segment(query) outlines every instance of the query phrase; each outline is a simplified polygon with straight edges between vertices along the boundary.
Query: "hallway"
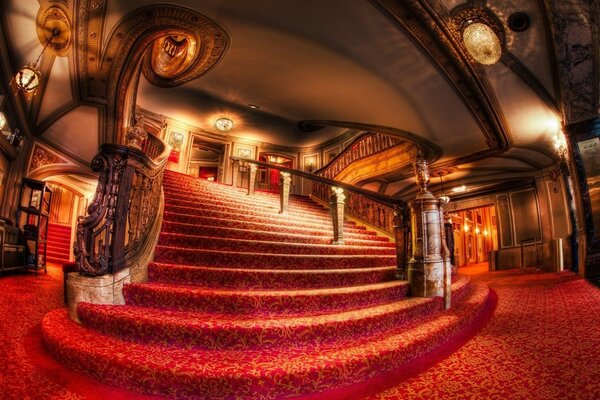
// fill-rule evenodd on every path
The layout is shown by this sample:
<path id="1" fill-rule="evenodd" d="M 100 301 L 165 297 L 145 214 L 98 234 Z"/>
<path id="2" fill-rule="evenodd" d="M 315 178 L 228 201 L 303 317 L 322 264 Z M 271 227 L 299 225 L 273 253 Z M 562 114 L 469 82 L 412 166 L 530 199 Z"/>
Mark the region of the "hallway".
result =
<path id="1" fill-rule="evenodd" d="M 600 345 L 600 290 L 569 272 L 555 273 L 527 272 L 523 275 L 516 270 L 497 272 L 486 272 L 479 266 L 462 270 L 472 275 L 473 280 L 486 282 L 498 295 L 498 305 L 487 325 L 469 341 L 445 359 L 438 355 L 422 362 L 421 372 L 412 377 L 400 376 L 399 380 L 409 378 L 386 390 L 368 383 L 357 389 L 353 395 L 344 394 L 344 398 L 393 399 L 593 399 L 600 398 L 600 384 L 596 379 L 600 371 L 597 350 Z M 6 276 L 0 279 L 0 290 L 6 294 L 0 300 L 0 333 L 4 339 L 0 345 L 0 357 L 4 365 L 0 372 L 0 397 L 4 399 L 60 399 L 151 398 L 93 383 L 89 379 L 75 380 L 78 375 L 69 372 L 35 350 L 40 344 L 37 325 L 46 312 L 62 305 L 62 286 L 60 270 L 55 266 L 50 266 L 48 275 L 24 275 Z"/>

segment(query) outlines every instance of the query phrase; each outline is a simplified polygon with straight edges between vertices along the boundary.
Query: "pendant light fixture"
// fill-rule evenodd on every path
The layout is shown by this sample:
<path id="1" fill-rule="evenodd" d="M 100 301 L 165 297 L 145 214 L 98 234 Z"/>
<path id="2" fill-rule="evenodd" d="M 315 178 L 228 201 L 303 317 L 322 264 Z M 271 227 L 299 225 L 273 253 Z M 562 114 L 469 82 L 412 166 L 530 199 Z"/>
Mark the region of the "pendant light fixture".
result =
<path id="1" fill-rule="evenodd" d="M 460 40 L 470 57 L 478 63 L 485 65 L 492 65 L 499 61 L 502 56 L 503 46 L 505 42 L 502 26 L 494 16 L 488 10 L 481 8 L 473 8 L 461 6 L 457 11 L 453 11 L 452 25 L 455 36 Z"/>

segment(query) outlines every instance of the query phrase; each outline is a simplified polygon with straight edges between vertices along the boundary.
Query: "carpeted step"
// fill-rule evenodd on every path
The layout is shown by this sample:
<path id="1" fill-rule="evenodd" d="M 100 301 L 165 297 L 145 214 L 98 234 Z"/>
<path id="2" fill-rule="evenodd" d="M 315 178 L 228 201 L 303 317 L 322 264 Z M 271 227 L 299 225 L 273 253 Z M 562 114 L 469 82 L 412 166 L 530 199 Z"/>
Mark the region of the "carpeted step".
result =
<path id="1" fill-rule="evenodd" d="M 276 198 L 276 201 L 267 200 L 262 202 L 256 202 L 253 196 L 248 196 L 240 198 L 211 194 L 212 195 L 204 194 L 200 196 L 194 192 L 184 192 L 176 190 L 170 190 L 168 198 L 165 199 L 170 204 L 174 205 L 191 206 L 199 205 L 202 207 L 208 206 L 213 207 L 243 207 L 244 209 L 268 211 L 275 213 L 279 213 L 280 209 L 280 200 Z M 316 215 L 321 217 L 330 213 L 327 209 L 317 204 L 310 205 L 299 203 L 290 203 L 287 212 L 294 215 L 305 216 Z"/>
<path id="2" fill-rule="evenodd" d="M 221 237 L 262 241 L 274 241 L 290 243 L 323 244 L 331 244 L 333 239 L 331 235 L 307 234 L 295 234 L 283 232 L 275 232 L 266 230 L 231 228 L 219 226 L 185 224 L 172 222 L 163 222 L 162 233 L 170 233 L 187 234 L 195 236 Z M 371 246 L 395 248 L 395 243 L 391 242 L 389 238 L 382 236 L 368 235 L 366 236 L 354 236 L 345 238 L 345 244 L 353 246 Z"/>
<path id="3" fill-rule="evenodd" d="M 121 386 L 151 394 L 158 394 L 174 398 L 207 399 L 270 399 L 306 394 L 342 387 L 367 380 L 383 373 L 397 369 L 452 339 L 477 318 L 487 302 L 489 290 L 486 286 L 478 286 L 452 308 L 398 328 L 351 340 L 340 340 L 313 348 L 297 347 L 274 350 L 202 350 L 124 341 L 79 325 L 69 319 L 66 310 L 56 310 L 46 315 L 42 322 L 43 337 L 48 350 L 70 367 L 87 374 L 107 384 Z"/>
<path id="4" fill-rule="evenodd" d="M 171 222 L 179 222 L 202 225 L 213 223 L 218 226 L 234 227 L 251 229 L 252 226 L 258 226 L 254 224 L 264 227 L 278 226 L 284 228 L 280 231 L 293 233 L 299 228 L 304 228 L 310 230 L 321 230 L 331 235 L 332 227 L 325 224 L 313 223 L 307 222 L 303 223 L 295 222 L 293 223 L 275 218 L 263 218 L 247 216 L 236 214 L 226 215 L 219 213 L 185 214 L 175 213 L 165 209 L 163 217 L 164 221 Z M 375 235 L 375 233 L 368 230 L 362 226 L 345 224 L 344 229 L 344 236 L 347 233 L 355 233 Z"/>
<path id="5" fill-rule="evenodd" d="M 260 222 L 274 224 L 285 224 L 291 226 L 307 227 L 312 228 L 325 228 L 333 225 L 330 219 L 304 218 L 291 218 L 287 216 L 279 214 L 253 213 L 246 213 L 237 211 L 209 210 L 199 210 L 189 207 L 171 206 L 165 205 L 164 210 L 165 216 L 174 214 L 184 218 L 189 217 L 195 217 L 199 215 L 204 217 L 223 218 L 239 221 Z M 344 221 L 344 225 L 345 229 L 355 230 L 365 230 L 366 228 L 358 225 L 353 221 Z"/>
<path id="6" fill-rule="evenodd" d="M 361 286 L 317 289 L 281 290 L 251 290 L 215 289 L 190 286 L 155 283 L 134 283 L 126 285 L 123 290 L 126 305 L 142 306 L 175 310 L 198 311 L 227 314 L 256 315 L 288 315 L 317 314 L 355 309 L 361 307 L 384 304 L 401 299 L 405 296 L 408 290 L 408 284 L 402 280 Z"/>
<path id="7" fill-rule="evenodd" d="M 248 232 L 258 231 L 294 235 L 309 235 L 319 237 L 325 237 L 332 241 L 332 228 L 319 229 L 300 227 L 295 227 L 279 224 L 267 224 L 259 222 L 245 222 L 227 219 L 211 218 L 200 216 L 196 216 L 191 219 L 177 216 L 176 214 L 170 215 L 165 214 L 162 226 L 162 231 L 164 232 L 197 234 L 202 235 L 201 227 L 208 226 L 212 226 L 215 228 L 236 229 Z M 384 241 L 388 238 L 379 237 L 374 231 L 367 230 L 353 231 L 345 230 L 343 239 L 373 240 L 379 240 Z"/>
<path id="8" fill-rule="evenodd" d="M 259 269 L 295 269 L 299 270 L 314 269 L 339 269 L 381 267 L 396 264 L 396 255 L 326 255 L 304 254 L 280 254 L 207 250 L 191 248 L 171 247 L 158 245 L 155 249 L 154 260 L 158 262 L 186 265 L 191 265 Z"/>
<path id="9" fill-rule="evenodd" d="M 158 244 L 162 246 L 214 250 L 225 252 L 229 251 L 277 254 L 293 254 L 298 255 L 302 254 L 323 255 L 389 255 L 394 256 L 396 252 L 395 248 L 387 247 L 320 244 L 295 243 L 271 241 L 261 241 L 254 239 L 242 239 L 227 237 L 193 236 L 188 234 L 164 233 L 163 231 L 160 235 Z"/>
<path id="10" fill-rule="evenodd" d="M 137 342 L 169 345 L 177 347 L 219 350 L 232 350 L 276 348 L 298 346 L 312 347 L 335 341 L 347 340 L 399 327 L 408 322 L 440 310 L 442 302 L 440 298 L 415 298 L 398 301 L 389 304 L 340 313 L 315 316 L 305 316 L 271 319 L 258 318 L 244 319 L 237 316 L 175 311 L 143 307 L 102 305 L 79 303 L 78 314 L 83 325 L 109 335 Z"/>
<path id="11" fill-rule="evenodd" d="M 332 287 L 357 286 L 391 281 L 395 278 L 397 271 L 396 266 L 358 269 L 324 270 L 280 270 L 240 269 L 178 265 L 153 262 L 148 267 L 148 275 L 151 282 L 191 285 L 198 285 L 206 287 L 221 288 L 250 289 L 302 289 Z"/>

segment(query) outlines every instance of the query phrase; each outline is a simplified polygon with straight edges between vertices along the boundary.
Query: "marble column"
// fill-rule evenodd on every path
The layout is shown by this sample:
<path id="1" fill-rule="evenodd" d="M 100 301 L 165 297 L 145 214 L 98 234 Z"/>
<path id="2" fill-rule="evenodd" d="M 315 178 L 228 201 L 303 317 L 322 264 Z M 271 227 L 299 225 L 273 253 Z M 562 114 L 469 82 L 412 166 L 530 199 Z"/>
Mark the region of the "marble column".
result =
<path id="1" fill-rule="evenodd" d="M 411 213 L 412 257 L 408 263 L 408 280 L 410 284 L 412 296 L 421 297 L 433 297 L 437 296 L 449 298 L 446 294 L 445 289 L 450 290 L 448 286 L 450 271 L 446 271 L 449 267 L 449 263 L 444 262 L 442 246 L 443 234 L 442 236 L 441 200 L 437 198 L 427 189 L 430 179 L 427 162 L 424 158 L 418 157 L 415 163 L 416 182 L 422 187 L 416 198 L 409 203 Z"/>
<path id="2" fill-rule="evenodd" d="M 397 278 L 402 280 L 406 279 L 407 257 L 408 257 L 407 250 L 407 239 L 409 231 L 409 227 L 406 210 L 398 205 L 396 205 L 394 211 L 394 219 L 393 223 L 396 247 L 397 265 Z"/>
<path id="3" fill-rule="evenodd" d="M 289 202 L 289 198 L 291 178 L 291 174 L 289 173 L 280 171 L 279 181 L 280 201 L 280 213 L 283 214 L 287 213 L 288 206 Z"/>
<path id="4" fill-rule="evenodd" d="M 333 233 L 334 235 L 332 244 L 337 245 L 344 245 L 344 214 L 345 196 L 344 192 L 342 188 L 332 187 L 330 197 L 330 204 L 332 217 L 333 227 Z"/>

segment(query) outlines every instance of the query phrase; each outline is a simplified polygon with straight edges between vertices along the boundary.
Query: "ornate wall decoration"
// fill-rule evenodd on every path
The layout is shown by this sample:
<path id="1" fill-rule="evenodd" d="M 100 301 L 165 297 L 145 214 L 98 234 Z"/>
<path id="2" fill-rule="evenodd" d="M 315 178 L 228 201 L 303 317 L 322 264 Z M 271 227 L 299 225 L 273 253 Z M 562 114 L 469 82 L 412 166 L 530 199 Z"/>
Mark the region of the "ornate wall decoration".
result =
<path id="1" fill-rule="evenodd" d="M 72 165 L 72 163 L 62 157 L 56 152 L 37 142 L 33 146 L 27 172 L 29 176 L 29 174 L 34 171 L 43 167 L 51 165 L 60 165 L 58 164 Z"/>
<path id="2" fill-rule="evenodd" d="M 36 31 L 41 44 L 44 45 L 48 42 L 48 48 L 52 50 L 57 56 L 65 56 L 70 45 L 71 41 L 71 23 L 65 12 L 60 8 L 56 6 L 46 8 L 40 8 L 36 20 Z"/>

